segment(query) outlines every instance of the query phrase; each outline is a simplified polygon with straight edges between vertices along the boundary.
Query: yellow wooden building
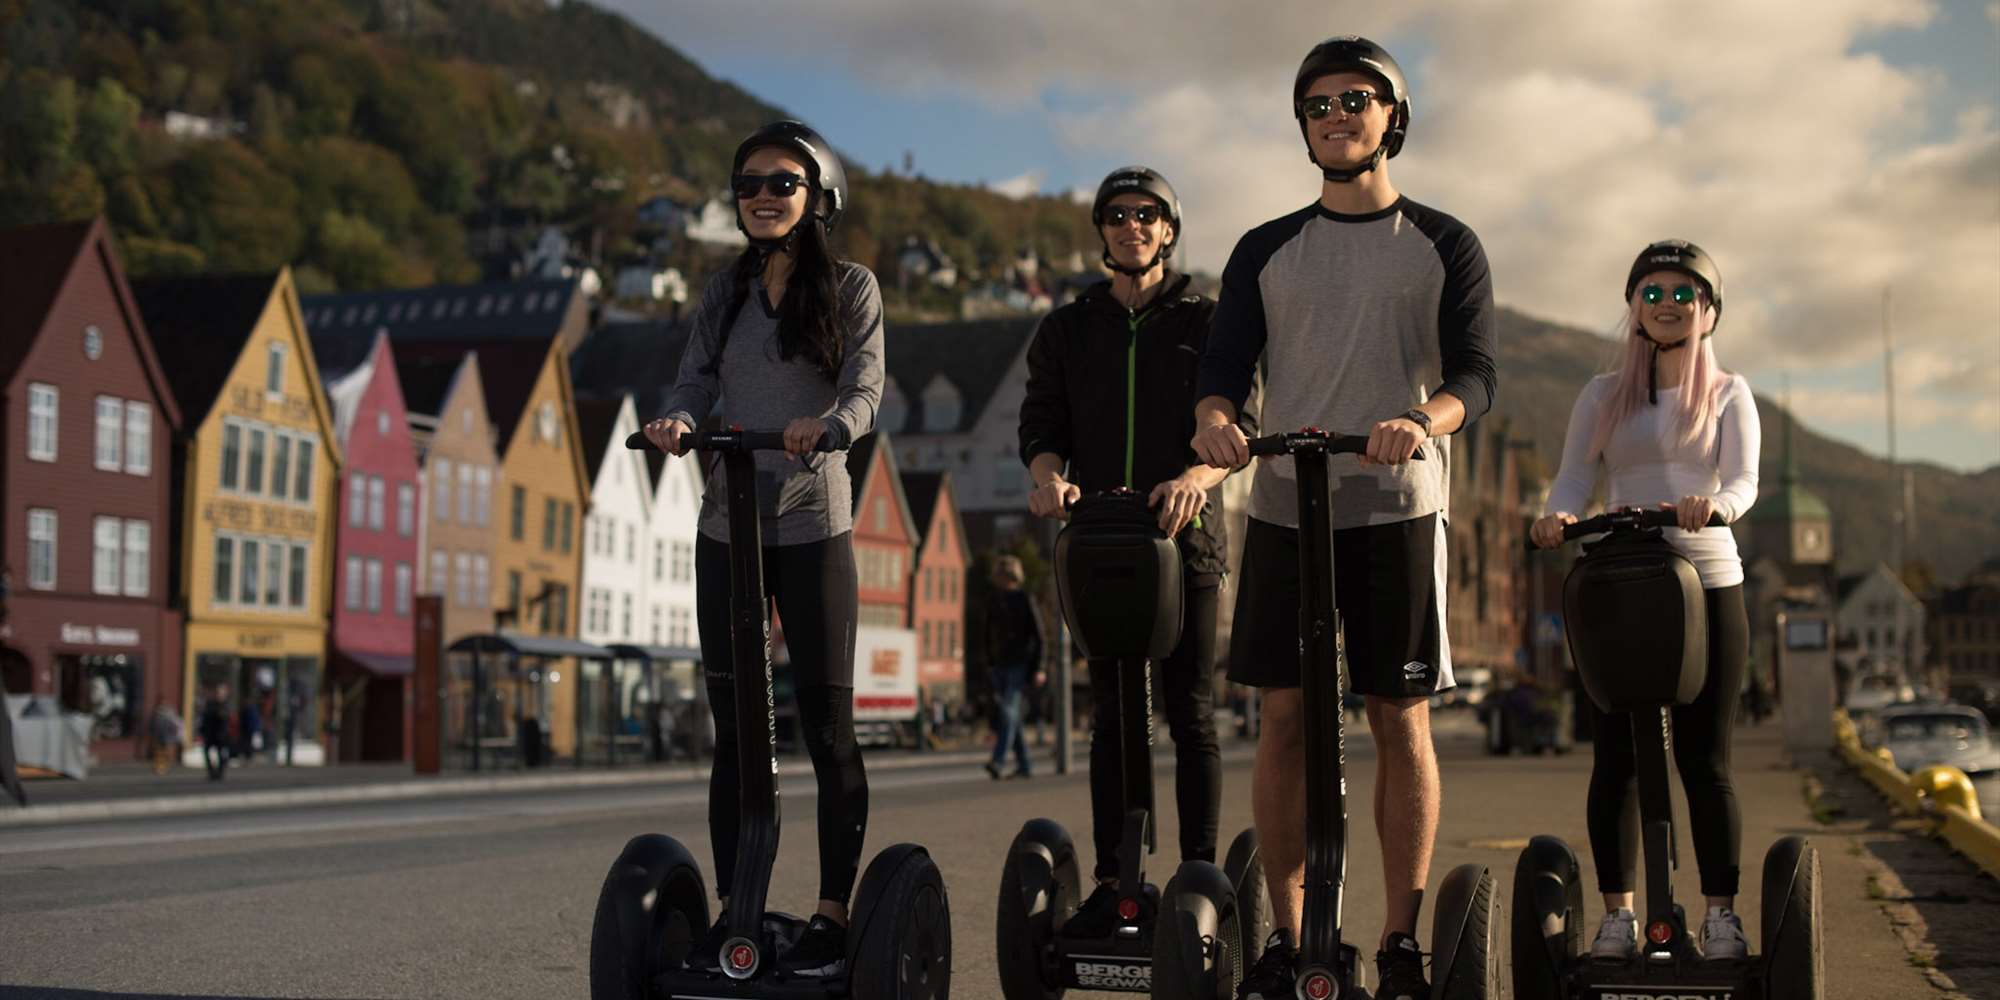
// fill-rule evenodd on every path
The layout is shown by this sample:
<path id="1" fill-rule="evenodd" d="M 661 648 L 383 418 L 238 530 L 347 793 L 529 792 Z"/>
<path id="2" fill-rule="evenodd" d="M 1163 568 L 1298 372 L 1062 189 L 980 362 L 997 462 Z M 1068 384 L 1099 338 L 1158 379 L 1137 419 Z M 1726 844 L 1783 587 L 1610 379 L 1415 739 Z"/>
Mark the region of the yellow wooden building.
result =
<path id="1" fill-rule="evenodd" d="M 179 595 L 186 609 L 185 671 L 179 706 L 193 729 L 203 703 L 226 687 L 232 719 L 252 704 L 262 722 L 262 745 L 274 753 L 291 733 L 295 763 L 324 760 L 324 669 L 340 453 L 289 269 L 274 274 L 158 279 L 133 283 L 135 295 L 189 432 L 175 444 L 176 504 L 172 549 Z"/>

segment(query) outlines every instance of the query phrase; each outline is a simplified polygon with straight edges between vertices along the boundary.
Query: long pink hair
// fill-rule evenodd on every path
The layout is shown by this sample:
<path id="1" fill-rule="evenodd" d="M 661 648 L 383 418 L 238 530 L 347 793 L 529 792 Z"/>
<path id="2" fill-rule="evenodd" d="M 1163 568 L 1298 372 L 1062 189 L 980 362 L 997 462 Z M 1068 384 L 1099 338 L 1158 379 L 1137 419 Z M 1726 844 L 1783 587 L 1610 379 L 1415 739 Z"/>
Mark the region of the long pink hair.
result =
<path id="1" fill-rule="evenodd" d="M 1728 376 L 1715 359 L 1711 340 L 1701 335 L 1713 329 L 1717 315 L 1705 293 L 1696 300 L 1693 337 L 1702 338 L 1688 346 L 1660 353 L 1659 366 L 1680 365 L 1680 385 L 1690 403 L 1680 412 L 1676 444 L 1694 444 L 1706 451 L 1713 440 L 1719 410 L 1718 393 Z M 1615 429 L 1648 404 L 1648 359 L 1655 346 L 1639 334 L 1642 302 L 1636 288 L 1621 326 L 1624 340 L 1608 397 L 1598 409 L 1599 421 L 1592 438 L 1591 454 L 1601 456 Z"/>

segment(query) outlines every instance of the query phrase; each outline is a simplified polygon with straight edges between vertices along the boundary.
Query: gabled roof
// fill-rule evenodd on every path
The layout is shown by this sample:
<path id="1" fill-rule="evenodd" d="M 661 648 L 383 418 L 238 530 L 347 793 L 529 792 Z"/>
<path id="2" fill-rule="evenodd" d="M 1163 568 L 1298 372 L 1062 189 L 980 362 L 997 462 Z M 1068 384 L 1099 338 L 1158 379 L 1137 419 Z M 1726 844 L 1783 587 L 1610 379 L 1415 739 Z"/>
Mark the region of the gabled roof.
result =
<path id="1" fill-rule="evenodd" d="M 100 217 L 92 220 L 17 227 L 0 231 L 0 387 L 11 382 L 33 346 L 67 280 L 87 252 L 93 249 L 102 256 L 107 276 L 132 339 L 132 346 L 158 401 L 160 415 L 170 429 L 181 429 L 183 416 L 116 253 L 106 223 Z"/>
<path id="2" fill-rule="evenodd" d="M 481 385 L 489 418 L 498 430 L 497 450 L 504 452 L 512 439 L 552 345 L 550 340 L 453 341 L 405 340 L 391 333 L 399 363 L 457 366 L 468 352 L 477 351 Z"/>
<path id="3" fill-rule="evenodd" d="M 942 433 L 920 431 L 924 426 L 922 393 L 933 378 L 941 374 L 959 390 L 963 404 L 959 419 L 950 432 L 967 432 L 977 423 L 1039 323 L 1039 318 L 1008 318 L 970 322 L 911 326 L 893 326 L 886 329 L 884 347 L 888 376 L 895 380 L 909 406 L 903 433 Z"/>
<path id="4" fill-rule="evenodd" d="M 262 273 L 144 279 L 131 284 L 167 381 L 190 428 L 206 419 L 276 289 L 277 274 Z"/>
<path id="5" fill-rule="evenodd" d="M 872 467 L 878 461 L 886 466 L 886 480 L 890 485 L 891 494 L 904 521 L 909 526 L 913 541 L 921 539 L 925 527 L 913 517 L 895 460 L 889 434 L 885 431 L 878 431 L 865 436 L 851 445 L 846 459 L 850 477 L 851 501 L 854 519 L 859 522 L 862 515 L 862 500 Z"/>
<path id="6" fill-rule="evenodd" d="M 521 281 L 387 290 L 302 297 L 302 307 L 313 332 L 345 333 L 386 328 L 398 343 L 406 339 L 481 341 L 548 338 L 558 335 L 580 286 L 576 279 L 542 279 Z"/>

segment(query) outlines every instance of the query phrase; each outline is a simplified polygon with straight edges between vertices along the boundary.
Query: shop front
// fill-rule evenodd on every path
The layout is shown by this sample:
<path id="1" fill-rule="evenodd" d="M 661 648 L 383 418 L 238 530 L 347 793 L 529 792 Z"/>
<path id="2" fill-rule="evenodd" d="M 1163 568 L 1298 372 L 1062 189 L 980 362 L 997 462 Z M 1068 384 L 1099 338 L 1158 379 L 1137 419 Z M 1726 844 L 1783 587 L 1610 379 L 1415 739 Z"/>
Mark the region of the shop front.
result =
<path id="1" fill-rule="evenodd" d="M 64 711 L 89 717 L 87 756 L 94 763 L 146 757 L 151 748 L 149 720 L 158 704 L 179 705 L 178 614 L 149 603 L 79 599 L 39 599 L 16 593 L 9 609 L 5 635 L 0 637 L 0 660 L 6 663 L 4 682 L 8 693 L 54 699 Z"/>
<path id="2" fill-rule="evenodd" d="M 189 764 L 200 763 L 200 747 L 193 745 L 204 705 L 219 697 L 228 713 L 232 753 L 253 762 L 267 761 L 297 765 L 327 764 L 323 718 L 324 680 L 324 631 L 313 628 L 270 625 L 242 626 L 210 623 L 188 627 L 188 681 L 183 697 L 190 735 Z"/>

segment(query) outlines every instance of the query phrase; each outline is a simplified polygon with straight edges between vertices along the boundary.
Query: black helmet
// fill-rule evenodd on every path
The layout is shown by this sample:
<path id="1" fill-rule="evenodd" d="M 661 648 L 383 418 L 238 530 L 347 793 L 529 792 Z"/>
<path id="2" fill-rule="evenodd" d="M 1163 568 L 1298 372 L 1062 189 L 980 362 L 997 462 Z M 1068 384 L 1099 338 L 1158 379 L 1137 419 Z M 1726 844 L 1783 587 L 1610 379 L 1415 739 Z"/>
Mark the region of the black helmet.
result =
<path id="1" fill-rule="evenodd" d="M 734 155 L 731 174 L 739 173 L 751 153 L 758 148 L 779 147 L 800 155 L 809 164 L 812 176 L 808 178 L 818 195 L 817 215 L 823 219 L 826 229 L 831 231 L 848 203 L 848 188 L 843 163 L 824 138 L 808 126 L 793 120 L 780 120 L 759 128 L 741 142 Z M 810 203 L 807 211 L 815 211 Z"/>
<path id="2" fill-rule="evenodd" d="M 1676 271 L 1694 278 L 1704 286 L 1717 317 L 1718 325 L 1723 306 L 1723 281 L 1718 267 L 1711 256 L 1695 244 L 1684 240 L 1670 239 L 1654 242 L 1641 251 L 1630 268 L 1625 286 L 1625 300 L 1629 302 L 1634 289 L 1646 274 L 1662 270 Z"/>
<path id="3" fill-rule="evenodd" d="M 1170 256 L 1181 231 L 1181 210 L 1177 195 L 1164 176 L 1149 167 L 1134 165 L 1119 168 L 1111 172 L 1100 184 L 1092 207 L 1092 220 L 1101 238 L 1105 209 L 1114 198 L 1123 194 L 1138 194 L 1150 197 L 1160 204 L 1173 237 L 1161 246 L 1152 262 L 1136 270 L 1125 268 L 1114 261 L 1107 245 L 1104 250 L 1104 263 L 1112 270 L 1130 274 L 1142 274 Z"/>
<path id="4" fill-rule="evenodd" d="M 1396 61 L 1380 45 L 1359 36 L 1337 36 L 1319 43 L 1305 57 L 1295 78 L 1292 108 L 1308 147 L 1309 160 L 1319 165 L 1311 150 L 1307 121 L 1304 114 L 1303 99 L 1312 82 L 1326 75 L 1342 72 L 1359 72 L 1377 77 L 1385 84 L 1393 103 L 1389 124 L 1377 153 L 1364 167 L 1342 170 L 1322 167 L 1330 179 L 1347 180 L 1373 169 L 1375 162 L 1398 155 L 1406 135 L 1411 117 L 1411 97 L 1405 77 Z"/>

